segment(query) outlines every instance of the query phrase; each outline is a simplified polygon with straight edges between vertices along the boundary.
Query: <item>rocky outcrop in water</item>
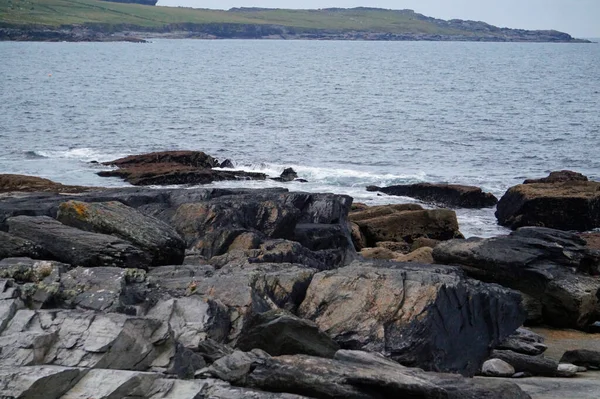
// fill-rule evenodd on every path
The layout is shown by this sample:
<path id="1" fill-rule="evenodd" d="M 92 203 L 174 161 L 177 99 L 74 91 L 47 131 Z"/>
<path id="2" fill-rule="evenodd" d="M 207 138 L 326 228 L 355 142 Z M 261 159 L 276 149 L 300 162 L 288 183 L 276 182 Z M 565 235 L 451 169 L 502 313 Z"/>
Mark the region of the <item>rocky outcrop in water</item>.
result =
<path id="1" fill-rule="evenodd" d="M 461 208 L 482 208 L 495 206 L 498 201 L 496 197 L 490 193 L 484 192 L 478 187 L 460 185 L 446 184 L 419 183 L 408 185 L 400 185 L 384 187 L 371 186 L 367 187 L 367 191 L 378 191 L 389 195 L 410 197 L 418 199 L 422 201 L 439 205 Z"/>
<path id="2" fill-rule="evenodd" d="M 523 184 L 511 187 L 500 200 L 497 207 L 496 216 L 500 224 L 514 229 L 524 226 L 540 226 L 564 230 L 588 231 L 600 226 L 600 182 L 587 181 L 586 177 L 577 173 L 568 171 L 552 172 L 548 178 L 527 181 Z"/>
<path id="3" fill-rule="evenodd" d="M 118 177 L 133 185 L 140 186 L 151 185 L 208 184 L 216 181 L 231 180 L 266 180 L 266 174 L 241 171 L 231 171 L 212 169 L 220 166 L 219 162 L 211 156 L 199 151 L 167 151 L 138 155 L 134 155 L 104 163 L 104 165 L 117 167 L 119 169 L 99 172 L 98 175 L 104 177 Z"/>

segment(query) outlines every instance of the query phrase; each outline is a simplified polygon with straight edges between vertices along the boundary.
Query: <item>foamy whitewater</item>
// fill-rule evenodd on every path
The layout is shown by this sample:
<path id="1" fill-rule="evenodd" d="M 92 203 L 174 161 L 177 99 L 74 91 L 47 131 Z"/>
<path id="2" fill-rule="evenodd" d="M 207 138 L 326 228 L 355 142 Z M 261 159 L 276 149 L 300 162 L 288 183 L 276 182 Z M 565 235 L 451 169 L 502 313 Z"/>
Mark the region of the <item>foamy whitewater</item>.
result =
<path id="1" fill-rule="evenodd" d="M 96 176 L 104 167 L 90 161 L 106 162 L 130 154 L 179 149 L 201 150 L 221 160 L 232 159 L 237 168 L 278 176 L 285 167 L 293 167 L 309 183 L 263 181 L 221 182 L 210 186 L 260 188 L 282 186 L 292 190 L 348 194 L 358 202 L 377 204 L 417 202 L 408 198 L 381 195 L 365 191 L 367 185 L 382 186 L 420 182 L 447 182 L 480 186 L 500 198 L 507 188 L 531 177 L 544 177 L 551 170 L 572 169 L 600 181 L 600 44 L 568 44 L 376 42 L 235 41 L 159 40 L 145 45 L 126 43 L 28 43 L 0 42 L 0 77 L 0 173 L 19 173 L 45 177 L 66 184 L 101 186 L 126 186 L 121 180 Z M 474 210 L 456 209 L 463 234 L 489 237 L 507 232 L 496 224 L 494 209 Z"/>

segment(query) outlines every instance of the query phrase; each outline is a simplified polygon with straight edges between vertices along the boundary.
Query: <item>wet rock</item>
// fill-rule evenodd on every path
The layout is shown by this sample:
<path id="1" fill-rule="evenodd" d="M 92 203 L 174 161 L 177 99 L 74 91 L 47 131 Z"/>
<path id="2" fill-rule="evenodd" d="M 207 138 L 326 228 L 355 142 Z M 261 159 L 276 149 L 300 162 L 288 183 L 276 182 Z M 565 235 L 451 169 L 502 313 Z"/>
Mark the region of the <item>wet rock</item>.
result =
<path id="1" fill-rule="evenodd" d="M 574 350 L 568 351 L 564 353 L 560 360 L 561 363 L 568 363 L 583 367 L 590 368 L 600 369 L 600 352 L 596 351 L 580 349 L 578 350 Z"/>
<path id="2" fill-rule="evenodd" d="M 300 354 L 332 358 L 339 347 L 329 336 L 319 330 L 316 324 L 307 320 L 303 320 L 284 310 L 274 310 L 256 315 L 249 321 L 237 343 L 237 347 L 245 352 L 254 349 L 261 349 L 273 356 Z"/>
<path id="3" fill-rule="evenodd" d="M 86 187 L 63 185 L 44 178 L 23 175 L 9 174 L 0 174 L 0 193 L 15 192 L 41 192 L 64 193 L 79 193 L 91 189 Z"/>
<path id="4" fill-rule="evenodd" d="M 411 243 L 420 237 L 444 240 L 463 237 L 459 230 L 455 212 L 447 209 L 423 210 L 410 204 L 405 205 L 394 205 L 370 208 L 364 211 L 354 212 L 349 215 L 349 219 L 360 227 L 360 231 L 364 236 L 369 247 L 374 247 L 377 242 L 389 241 Z"/>
<path id="5" fill-rule="evenodd" d="M 484 192 L 478 187 L 461 185 L 447 184 L 418 183 L 409 185 L 399 185 L 387 187 L 383 187 L 371 186 L 367 187 L 367 191 L 378 191 L 390 195 L 410 197 L 415 198 L 420 200 L 445 206 L 465 208 L 478 208 L 491 207 L 495 206 L 498 201 L 496 197 L 490 193 Z"/>
<path id="6" fill-rule="evenodd" d="M 150 265 L 151 261 L 150 255 L 121 239 L 107 235 L 88 232 L 67 226 L 49 217 L 38 217 L 18 216 L 8 219 L 9 233 L 29 240 L 41 247 L 59 261 L 76 266 L 92 267 L 99 266 L 113 266 L 145 269 Z"/>
<path id="7" fill-rule="evenodd" d="M 284 170 L 279 177 L 270 179 L 276 181 L 281 182 L 288 182 L 293 181 L 298 178 L 298 176 L 294 169 L 290 168 L 285 168 Z"/>
<path id="8" fill-rule="evenodd" d="M 544 339 L 542 336 L 524 328 L 519 328 L 516 332 L 496 346 L 496 349 L 507 350 L 533 356 L 539 355 L 546 351 L 547 347 L 544 343 Z"/>
<path id="9" fill-rule="evenodd" d="M 218 167 L 219 165 L 218 161 L 214 158 L 200 151 L 165 151 L 163 152 L 156 152 L 138 155 L 133 155 L 103 163 L 105 165 L 123 167 L 135 165 L 162 164 L 169 163 L 198 168 L 209 168 Z"/>
<path id="10" fill-rule="evenodd" d="M 162 185 L 185 184 L 207 184 L 214 181 L 233 180 L 265 180 L 267 175 L 252 172 L 217 170 L 212 168 L 220 166 L 217 160 L 203 152 L 191 151 L 168 151 L 155 153 L 136 155 L 104 163 L 104 165 L 119 166 L 118 170 L 102 171 L 97 174 L 102 177 L 119 177 L 133 185 Z"/>
<path id="11" fill-rule="evenodd" d="M 481 375 L 491 377 L 511 377 L 515 374 L 515 370 L 513 366 L 502 360 L 498 359 L 490 359 L 483 363 Z"/>
<path id="12" fill-rule="evenodd" d="M 234 169 L 235 167 L 235 166 L 231 160 L 227 159 L 220 163 L 219 167 L 222 168 Z"/>
<path id="13" fill-rule="evenodd" d="M 152 266 L 182 264 L 185 253 L 185 243 L 175 230 L 167 224 L 155 218 L 144 215 L 136 210 L 116 201 L 99 203 L 89 203 L 77 201 L 69 201 L 61 204 L 58 211 L 57 220 L 66 225 L 90 232 L 116 236 L 132 243 L 152 255 Z"/>
<path id="14" fill-rule="evenodd" d="M 0 230 L 0 259 L 18 257 L 26 257 L 36 259 L 51 259 L 51 255 L 45 251 L 42 247 L 26 239 L 14 236 Z"/>
<path id="15" fill-rule="evenodd" d="M 346 350 L 337 352 L 334 359 L 319 358 L 302 355 L 273 357 L 255 352 L 237 352 L 216 362 L 204 371 L 205 375 L 223 379 L 233 384 L 259 388 L 263 390 L 279 392 L 286 391 L 317 398 L 348 398 L 359 399 L 393 397 L 473 399 L 485 397 L 492 399 L 509 399 L 529 398 L 515 384 L 472 380 L 455 375 L 427 373 L 417 369 L 408 369 L 377 354 Z"/>
<path id="16" fill-rule="evenodd" d="M 496 359 L 500 359 L 511 365 L 518 372 L 523 372 L 538 376 L 546 376 L 551 377 L 556 375 L 558 368 L 558 362 L 539 356 L 532 356 L 518 353 L 508 350 L 493 350 L 490 358 Z"/>
<path id="17" fill-rule="evenodd" d="M 541 302 L 543 309 L 543 322 L 553 326 L 586 329 L 589 324 L 595 322 L 599 307 L 600 289 L 600 280 L 589 273 L 595 274 L 600 260 L 597 253 L 584 247 L 585 242 L 575 234 L 550 229 L 529 227 L 519 229 L 509 235 L 487 239 L 472 238 L 467 240 L 454 240 L 438 244 L 432 253 L 436 262 L 446 264 L 458 264 L 471 276 L 483 281 L 497 283 L 523 292 Z"/>
<path id="18" fill-rule="evenodd" d="M 405 365 L 438 371 L 448 371 L 473 375 L 488 355 L 488 348 L 496 345 L 516 330 L 525 318 L 518 294 L 493 285 L 488 285 L 462 278 L 454 268 L 372 261 L 368 262 L 355 262 L 345 268 L 318 273 L 313 278 L 299 311 L 300 316 L 314 321 L 343 348 L 381 352 Z"/>
<path id="19" fill-rule="evenodd" d="M 497 207 L 496 216 L 500 224 L 514 229 L 524 226 L 541 226 L 564 230 L 588 231 L 600 226 L 600 182 L 587 181 L 583 176 L 578 177 L 551 175 L 550 177 L 539 182 L 530 182 L 512 187 L 508 190 L 500 200 Z"/>

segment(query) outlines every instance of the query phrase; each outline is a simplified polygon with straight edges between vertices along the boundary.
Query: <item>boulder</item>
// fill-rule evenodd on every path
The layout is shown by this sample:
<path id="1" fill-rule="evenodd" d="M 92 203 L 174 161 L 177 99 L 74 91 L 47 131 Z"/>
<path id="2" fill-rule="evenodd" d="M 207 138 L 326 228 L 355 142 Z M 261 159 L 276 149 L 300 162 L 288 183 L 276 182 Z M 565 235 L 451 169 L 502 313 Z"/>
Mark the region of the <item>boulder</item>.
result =
<path id="1" fill-rule="evenodd" d="M 575 377 L 576 375 L 579 371 L 579 367 L 575 365 L 571 364 L 560 363 L 558 367 L 556 375 L 559 377 L 568 378 Z"/>
<path id="2" fill-rule="evenodd" d="M 64 193 L 79 193 L 91 189 L 86 187 L 63 185 L 44 178 L 23 175 L 9 174 L 0 174 L 0 193 L 21 192 L 41 192 Z"/>
<path id="3" fill-rule="evenodd" d="M 496 205 L 498 201 L 496 197 L 490 193 L 484 192 L 479 187 L 450 184 L 443 184 L 419 183 L 417 184 L 399 185 L 384 187 L 371 186 L 367 187 L 367 191 L 378 191 L 389 195 L 411 197 L 419 200 L 444 206 L 463 208 L 479 208 L 492 207 Z"/>
<path id="4" fill-rule="evenodd" d="M 515 374 L 515 370 L 513 366 L 504 361 L 500 359 L 490 359 L 483 363 L 481 374 L 484 376 L 493 377 L 511 377 Z"/>
<path id="5" fill-rule="evenodd" d="M 279 177 L 270 179 L 276 181 L 281 182 L 288 182 L 293 181 L 298 178 L 298 176 L 294 169 L 290 168 L 285 168 L 284 170 Z"/>
<path id="6" fill-rule="evenodd" d="M 383 241 L 385 242 L 377 242 L 376 245 L 377 248 L 384 248 L 392 251 L 398 253 L 406 254 L 412 252 L 412 246 L 408 245 L 407 243 L 403 242 Z M 422 238 L 419 238 L 413 242 L 413 244 L 422 240 Z"/>
<path id="7" fill-rule="evenodd" d="M 248 323 L 237 342 L 237 347 L 245 352 L 254 349 L 261 349 L 273 356 L 300 354 L 332 358 L 339 347 L 328 335 L 319 330 L 315 323 L 302 319 L 284 310 L 278 309 L 255 315 Z"/>
<path id="8" fill-rule="evenodd" d="M 533 356 L 539 355 L 545 352 L 547 348 L 547 346 L 543 344 L 544 340 L 542 336 L 524 328 L 519 328 L 516 332 L 496 346 L 496 349 L 507 350 Z"/>
<path id="9" fill-rule="evenodd" d="M 9 233 L 29 240 L 50 253 L 53 259 L 75 266 L 91 267 L 100 266 L 110 266 L 146 269 L 151 263 L 151 258 L 149 254 L 135 247 L 128 242 L 118 238 L 108 235 L 88 232 L 67 226 L 49 217 L 40 217 L 18 216 L 8 219 Z"/>
<path id="10" fill-rule="evenodd" d="M 26 239 L 14 236 L 0 230 L 0 259 L 18 257 L 25 257 L 37 259 L 51 259 L 51 255 L 45 251 L 42 247 Z"/>
<path id="11" fill-rule="evenodd" d="M 509 350 L 493 350 L 491 356 L 492 359 L 500 359 L 513 366 L 516 372 L 524 372 L 536 376 L 545 376 L 552 377 L 557 374 L 558 366 L 558 362 L 539 356 L 532 356 L 514 352 Z"/>
<path id="12" fill-rule="evenodd" d="M 157 219 L 146 215 L 117 201 L 98 203 L 89 203 L 78 201 L 69 201 L 61 204 L 58 211 L 57 220 L 66 225 L 90 232 L 116 236 L 130 242 L 139 248 L 152 255 L 152 266 L 182 264 L 185 254 L 186 243 L 171 226 Z"/>
<path id="13" fill-rule="evenodd" d="M 216 362 L 200 374 L 205 376 L 222 379 L 235 385 L 239 385 L 277 392 L 291 392 L 315 398 L 343 398 L 358 399 L 381 398 L 417 398 L 478 399 L 484 397 L 490 399 L 525 399 L 530 397 L 514 384 L 502 382 L 467 379 L 456 375 L 427 373 L 417 369 L 408 369 L 377 354 L 355 351 L 342 350 L 337 352 L 334 359 L 319 358 L 303 355 L 271 357 L 262 352 L 237 352 Z"/>
<path id="14" fill-rule="evenodd" d="M 370 259 L 389 260 L 393 259 L 400 254 L 394 251 L 381 247 L 377 247 L 375 248 L 364 248 L 360 251 L 360 255 L 364 257 Z"/>
<path id="15" fill-rule="evenodd" d="M 405 365 L 434 371 L 453 372 L 474 375 L 488 355 L 489 348 L 493 347 L 513 333 L 525 319 L 525 314 L 520 305 L 520 296 L 516 293 L 494 285 L 490 285 L 463 278 L 456 269 L 447 267 L 435 267 L 410 263 L 356 262 L 345 268 L 317 273 L 313 278 L 299 311 L 300 316 L 312 320 L 345 349 L 357 349 L 383 353 Z"/>
<path id="16" fill-rule="evenodd" d="M 497 283 L 520 291 L 541 302 L 543 309 L 543 321 L 552 326 L 586 329 L 588 325 L 596 321 L 600 307 L 600 278 L 589 274 L 596 274 L 600 263 L 597 252 L 588 249 L 584 246 L 585 242 L 575 234 L 544 228 L 526 227 L 507 235 L 488 239 L 471 238 L 467 240 L 453 240 L 441 243 L 432 251 L 436 263 L 460 265 L 470 276 L 483 281 Z"/>
<path id="17" fill-rule="evenodd" d="M 591 233 L 586 233 L 580 234 L 580 236 L 586 243 L 586 247 L 593 250 L 600 250 L 600 232 L 589 232 Z"/>
<path id="18" fill-rule="evenodd" d="M 568 363 L 589 368 L 600 369 L 600 352 L 596 351 L 579 349 L 580 350 L 571 350 L 564 353 L 560 360 L 561 363 Z"/>
<path id="19" fill-rule="evenodd" d="M 569 176 L 551 174 L 549 178 L 531 181 L 510 188 L 500 200 L 497 207 L 496 216 L 500 224 L 514 229 L 524 226 L 540 226 L 564 230 L 588 231 L 600 226 L 600 182 L 589 181 L 583 176 L 573 178 Z"/>
<path id="20" fill-rule="evenodd" d="M 561 171 L 555 171 L 550 173 L 548 177 L 535 179 L 529 179 L 525 180 L 523 184 L 551 183 L 557 183 L 573 181 L 588 181 L 587 177 L 580 173 L 567 170 L 563 170 Z"/>
<path id="21" fill-rule="evenodd" d="M 409 205 L 395 205 L 375 207 L 362 211 L 354 212 L 349 215 L 349 219 L 358 225 L 369 247 L 374 247 L 377 242 L 389 241 L 410 243 L 421 237 L 443 240 L 463 237 L 459 230 L 455 212 L 447 209 L 424 210 L 417 206 Z"/>
<path id="22" fill-rule="evenodd" d="M 119 177 L 133 185 L 162 185 L 185 184 L 207 184 L 214 181 L 233 180 L 265 180 L 267 175 L 252 172 L 219 170 L 211 169 L 220 166 L 216 159 L 202 152 L 196 151 L 166 151 L 139 155 L 135 155 L 104 163 L 104 165 L 116 166 L 120 169 L 99 172 L 98 175 L 102 177 Z"/>
<path id="23" fill-rule="evenodd" d="M 2 366 L 0 369 L 0 397 L 5 398 L 33 398 L 56 399 L 63 398 L 63 395 L 71 389 L 87 374 L 88 370 L 69 367 L 51 366 L 32 366 L 15 368 Z"/>
<path id="24" fill-rule="evenodd" d="M 400 262 L 414 262 L 422 264 L 433 264 L 434 260 L 432 254 L 434 249 L 427 247 L 422 247 L 414 251 L 407 254 L 401 254 L 395 257 L 394 260 Z"/>

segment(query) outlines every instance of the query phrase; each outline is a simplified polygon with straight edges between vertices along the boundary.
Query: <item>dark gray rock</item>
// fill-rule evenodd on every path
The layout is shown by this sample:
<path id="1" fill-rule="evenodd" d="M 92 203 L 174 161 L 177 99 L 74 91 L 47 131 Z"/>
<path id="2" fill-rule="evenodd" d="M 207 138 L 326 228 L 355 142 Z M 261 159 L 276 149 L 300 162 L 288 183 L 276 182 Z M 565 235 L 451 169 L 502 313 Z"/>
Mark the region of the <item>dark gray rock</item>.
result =
<path id="1" fill-rule="evenodd" d="M 533 356 L 539 355 L 546 351 L 547 346 L 543 344 L 544 340 L 542 336 L 524 328 L 519 328 L 516 332 L 496 346 L 496 349 L 507 350 Z"/>
<path id="2" fill-rule="evenodd" d="M 568 363 L 589 368 L 600 369 L 600 352 L 596 351 L 579 349 L 581 350 L 574 350 L 568 351 L 564 353 L 560 360 L 561 363 Z"/>
<path id="3" fill-rule="evenodd" d="M 433 257 L 437 263 L 450 264 L 458 264 L 472 277 L 488 282 L 498 283 L 523 292 L 541 303 L 543 322 L 553 326 L 586 329 L 588 325 L 596 321 L 600 307 L 600 281 L 595 275 L 600 263 L 597 252 L 584 246 L 585 242 L 575 234 L 550 229 L 528 227 L 519 229 L 510 235 L 485 239 L 473 238 L 466 240 L 454 240 L 441 243 L 433 250 Z"/>
<path id="4" fill-rule="evenodd" d="M 288 182 L 293 181 L 298 178 L 298 176 L 294 169 L 290 168 L 285 168 L 284 170 L 279 177 L 270 179 L 276 181 L 281 182 Z"/>
<path id="5" fill-rule="evenodd" d="M 490 349 L 514 332 L 526 318 L 521 306 L 519 294 L 495 285 L 491 285 L 464 278 L 457 269 L 448 267 L 436 267 L 411 263 L 373 262 L 355 262 L 348 267 L 319 273 L 314 276 L 299 312 L 299 316 L 312 320 L 345 349 L 357 349 L 383 353 L 404 365 L 436 371 L 462 373 L 468 375 L 474 375 L 488 355 Z"/>
<path id="6" fill-rule="evenodd" d="M 83 231 L 63 224 L 49 217 L 37 217 L 19 216 L 8 219 L 9 233 L 30 240 L 51 254 L 54 259 L 75 266 L 91 267 L 100 266 L 113 266 L 145 269 L 150 265 L 151 259 L 147 253 L 135 247 L 129 243 L 116 237 Z"/>
<path id="7" fill-rule="evenodd" d="M 542 376 L 547 376 L 549 377 L 556 376 L 558 368 L 558 362 L 539 356 L 534 356 L 526 355 L 506 350 L 493 350 L 490 358 L 496 359 L 500 359 L 513 366 L 516 372 L 523 372 L 531 374 L 529 375 Z"/>
<path id="8" fill-rule="evenodd" d="M 445 206 L 465 208 L 478 208 L 491 207 L 495 206 L 498 201 L 496 197 L 490 193 L 484 192 L 479 187 L 449 184 L 417 183 L 419 184 L 399 185 L 384 187 L 371 186 L 367 187 L 367 191 L 378 191 L 390 195 L 410 197 L 419 199 L 423 201 L 437 204 Z"/>
<path id="9" fill-rule="evenodd" d="M 202 375 L 219 378 L 237 385 L 278 392 L 290 392 L 316 398 L 339 398 L 362 399 L 397 397 L 408 398 L 419 398 L 478 399 L 483 397 L 491 399 L 525 399 L 530 397 L 514 384 L 491 381 L 475 381 L 455 375 L 427 373 L 417 369 L 408 369 L 377 354 L 355 351 L 338 351 L 333 359 L 320 358 L 303 355 L 271 357 L 264 353 L 254 351 L 249 353 L 238 352 L 219 360 L 203 371 Z"/>
<path id="10" fill-rule="evenodd" d="M 26 257 L 36 259 L 52 259 L 51 255 L 38 245 L 26 239 L 14 236 L 0 230 L 0 260 L 5 258 Z"/>
<path id="11" fill-rule="evenodd" d="M 247 324 L 238 341 L 236 347 L 244 351 L 249 351 L 253 349 L 261 349 L 273 356 L 300 354 L 332 358 L 339 347 L 329 336 L 318 329 L 317 325 L 312 322 L 301 319 L 284 310 L 275 310 L 255 315 Z"/>
<path id="12" fill-rule="evenodd" d="M 57 215 L 57 220 L 66 225 L 90 232 L 116 236 L 131 243 L 152 255 L 152 266 L 182 264 L 185 254 L 185 243 L 175 230 L 167 224 L 155 218 L 146 215 L 117 201 L 97 203 L 89 203 L 78 201 L 69 201 L 61 204 Z"/>

